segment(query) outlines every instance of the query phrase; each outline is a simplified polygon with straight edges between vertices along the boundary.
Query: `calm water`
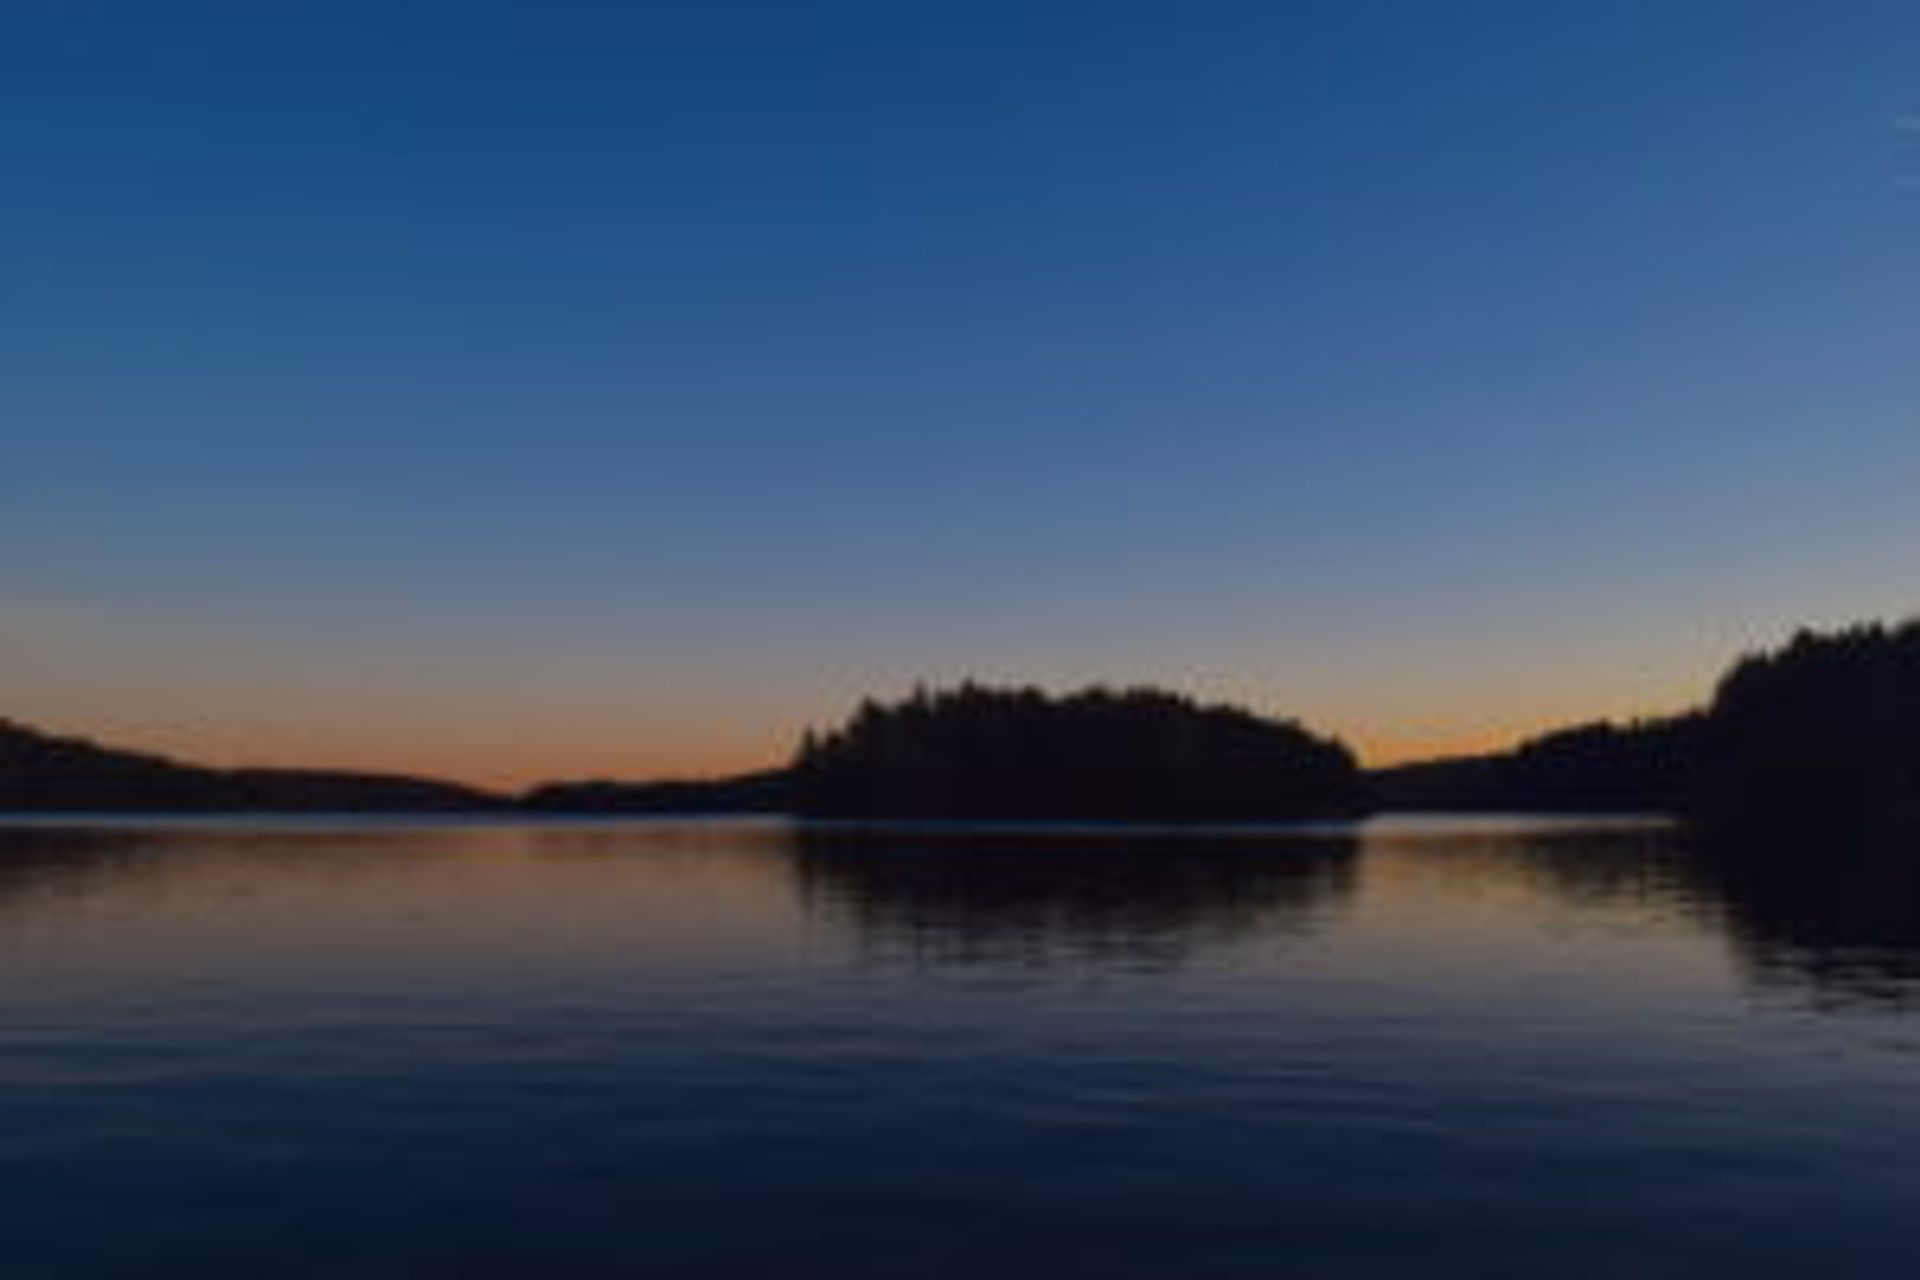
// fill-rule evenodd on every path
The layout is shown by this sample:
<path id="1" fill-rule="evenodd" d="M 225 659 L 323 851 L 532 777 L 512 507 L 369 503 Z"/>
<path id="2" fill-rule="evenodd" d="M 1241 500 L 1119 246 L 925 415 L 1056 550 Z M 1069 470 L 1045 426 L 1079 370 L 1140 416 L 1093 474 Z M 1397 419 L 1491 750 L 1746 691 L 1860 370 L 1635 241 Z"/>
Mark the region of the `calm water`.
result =
<path id="1" fill-rule="evenodd" d="M 18 825 L 0 833 L 0 1276 L 25 1277 L 1095 1276 L 1526 1277 L 1878 1276 L 1910 1270 L 1920 1239 L 1920 902 L 1911 883 L 1809 886 L 1715 867 L 1654 826 L 1400 820 L 1342 833 L 1209 839 L 807 833 L 756 823 L 533 826 Z"/>

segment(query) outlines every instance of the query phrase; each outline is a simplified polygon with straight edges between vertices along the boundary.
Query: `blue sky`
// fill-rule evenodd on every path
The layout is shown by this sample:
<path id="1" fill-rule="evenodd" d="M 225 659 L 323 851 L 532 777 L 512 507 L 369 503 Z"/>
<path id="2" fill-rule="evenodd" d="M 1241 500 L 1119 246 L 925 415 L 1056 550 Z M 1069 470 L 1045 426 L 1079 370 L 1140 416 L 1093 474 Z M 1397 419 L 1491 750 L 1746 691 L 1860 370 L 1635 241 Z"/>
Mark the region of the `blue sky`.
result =
<path id="1" fill-rule="evenodd" d="M 0 13 L 0 403 L 4 709 L 17 716 L 219 759 L 320 759 L 509 781 L 552 773 L 690 771 L 766 763 L 858 694 L 953 678 L 1152 681 L 1306 717 L 1379 757 L 1498 741 L 1554 721 L 1682 705 L 1737 651 L 1795 627 L 1919 608 L 1920 9 L 1896 3 L 224 3 L 20 2 Z"/>

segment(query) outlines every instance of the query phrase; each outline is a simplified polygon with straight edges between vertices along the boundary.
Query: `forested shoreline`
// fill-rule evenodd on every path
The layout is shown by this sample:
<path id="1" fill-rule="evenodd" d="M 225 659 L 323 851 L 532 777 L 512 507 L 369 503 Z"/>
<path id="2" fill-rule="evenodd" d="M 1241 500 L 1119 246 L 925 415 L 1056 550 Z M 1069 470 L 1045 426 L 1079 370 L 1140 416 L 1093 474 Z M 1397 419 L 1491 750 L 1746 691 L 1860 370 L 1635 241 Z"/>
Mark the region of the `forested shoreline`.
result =
<path id="1" fill-rule="evenodd" d="M 1541 735 L 1504 752 L 1364 770 L 1346 744 L 1301 724 L 1150 688 L 1087 688 L 1062 695 L 966 683 L 951 689 L 923 689 L 895 702 L 867 701 L 836 728 L 808 732 L 784 766 L 728 778 L 633 782 L 606 780 L 554 782 L 514 796 L 430 778 L 336 770 L 210 768 L 0 721 L 0 812 L 300 812 L 605 814 L 762 812 L 826 818 L 1247 822 L 1356 817 L 1376 811 L 1664 812 L 1724 825 L 1777 826 L 1844 820 L 1893 829 L 1920 829 L 1920 622 L 1800 633 L 1784 646 L 1740 658 L 1696 711 L 1622 724 L 1592 723 Z"/>

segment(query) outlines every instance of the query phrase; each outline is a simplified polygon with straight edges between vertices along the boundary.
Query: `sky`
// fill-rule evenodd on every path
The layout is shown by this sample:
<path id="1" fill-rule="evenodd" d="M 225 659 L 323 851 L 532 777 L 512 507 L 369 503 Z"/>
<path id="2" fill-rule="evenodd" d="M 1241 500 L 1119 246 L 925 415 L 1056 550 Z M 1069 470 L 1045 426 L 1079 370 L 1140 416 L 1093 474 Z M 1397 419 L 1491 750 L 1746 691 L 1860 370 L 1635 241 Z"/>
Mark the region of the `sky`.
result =
<path id="1" fill-rule="evenodd" d="M 1898 2 L 1395 0 L 1271 3 L 426 0 L 13 0 L 0 27 L 0 715 L 206 760 L 409 769 L 504 785 L 551 777 L 697 774 L 771 764 L 861 696 L 956 680 L 1152 683 L 1306 720 L 1376 761 L 1497 745 L 1555 723 L 1674 710 L 1702 698 L 1729 659 L 1797 629 L 1920 611 L 1920 6 Z"/>

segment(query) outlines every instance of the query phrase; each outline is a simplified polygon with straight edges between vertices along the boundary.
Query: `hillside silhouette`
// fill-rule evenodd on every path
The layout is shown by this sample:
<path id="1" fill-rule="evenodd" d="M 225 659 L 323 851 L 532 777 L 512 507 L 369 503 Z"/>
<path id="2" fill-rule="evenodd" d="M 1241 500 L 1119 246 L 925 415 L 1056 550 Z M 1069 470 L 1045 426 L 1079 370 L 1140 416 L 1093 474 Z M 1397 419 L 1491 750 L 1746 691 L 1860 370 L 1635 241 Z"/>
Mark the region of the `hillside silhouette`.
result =
<path id="1" fill-rule="evenodd" d="M 1264 719 L 1236 708 L 1204 705 L 1160 690 L 1092 688 L 1056 698 L 1034 688 L 997 688 L 968 684 L 945 692 L 918 691 L 898 703 L 865 702 L 840 729 L 806 736 L 790 768 L 793 811 L 805 816 L 916 819 L 1198 821 L 1256 821 L 1355 816 L 1366 809 L 1363 779 L 1349 749 L 1289 721 Z"/>
<path id="2" fill-rule="evenodd" d="M 548 783 L 535 787 L 520 798 L 521 806 L 533 812 L 561 815 L 620 814 L 676 814 L 785 813 L 791 805 L 790 775 L 784 770 L 771 770 L 714 779 L 682 779 L 641 782 L 598 780 Z"/>
<path id="3" fill-rule="evenodd" d="M 823 818 L 1248 822 L 1350 817 L 1373 811 L 1474 810 L 1671 813 L 1726 827 L 1802 830 L 1836 823 L 1894 833 L 1920 833 L 1920 622 L 1800 634 L 1778 649 L 1743 656 L 1728 669 L 1704 708 L 1665 718 L 1581 725 L 1538 736 L 1507 752 L 1426 761 L 1362 773 L 1345 745 L 1296 724 L 1153 689 L 1087 689 L 1065 695 L 968 683 L 887 703 L 867 701 L 834 730 L 808 734 L 785 767 L 707 780 L 553 782 L 512 798 L 428 777 L 313 769 L 218 769 L 52 734 L 0 719 L 0 812 L 524 812 L 536 814 L 781 813 Z"/>
<path id="4" fill-rule="evenodd" d="M 1507 753 L 1427 762 L 1378 771 L 1372 775 L 1375 806 L 1391 809 L 1639 810 L 1680 814 L 1717 827 L 1747 828 L 1771 837 L 1748 846 L 1773 850 L 1792 843 L 1772 837 L 1814 828 L 1920 834 L 1920 621 L 1894 627 L 1872 624 L 1826 633 L 1804 631 L 1780 648 L 1743 656 L 1720 679 L 1705 709 L 1626 725 L 1595 724 L 1544 735 Z"/>
<path id="5" fill-rule="evenodd" d="M 304 769 L 217 769 L 177 762 L 162 756 L 101 746 L 84 738 L 56 736 L 0 719 L 0 812 L 87 812 L 458 812 L 496 809 L 506 803 L 498 797 L 459 784 L 399 775 Z"/>
<path id="6" fill-rule="evenodd" d="M 1376 770 L 1369 775 L 1374 807 L 1394 811 L 1501 811 L 1678 813 L 1691 808 L 1706 738 L 1706 718 L 1698 712 L 1625 724 L 1594 722 L 1530 738 L 1511 751 L 1428 761 Z"/>

